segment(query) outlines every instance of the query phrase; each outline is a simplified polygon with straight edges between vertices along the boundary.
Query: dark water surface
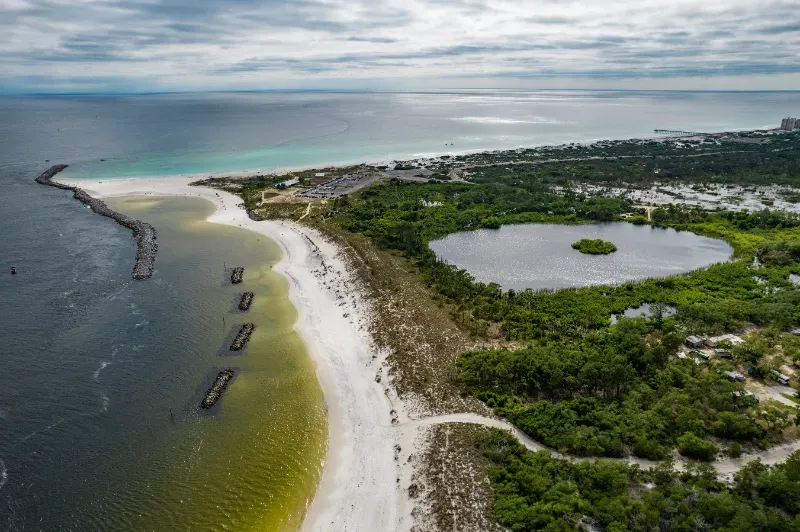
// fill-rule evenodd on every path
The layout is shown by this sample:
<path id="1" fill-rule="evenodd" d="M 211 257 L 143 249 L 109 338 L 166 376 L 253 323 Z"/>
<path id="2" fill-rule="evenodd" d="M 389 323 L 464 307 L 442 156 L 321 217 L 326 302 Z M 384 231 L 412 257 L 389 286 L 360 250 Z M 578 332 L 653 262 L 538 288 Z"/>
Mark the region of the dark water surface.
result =
<path id="1" fill-rule="evenodd" d="M 551 289 L 621 283 L 628 281 L 679 274 L 711 264 L 728 260 L 732 254 L 732 248 L 723 241 L 671 229 L 660 229 L 619 222 L 613 223 L 582 225 L 527 224 L 502 226 L 499 230 L 484 229 L 452 234 L 429 244 L 439 258 L 466 270 L 483 283 L 496 282 L 505 289 Z M 594 239 L 599 238 L 614 243 L 619 250 L 609 255 L 587 255 L 572 249 L 571 244 L 585 238 Z"/>
<path id="2" fill-rule="evenodd" d="M 18 265 L 19 275 L 0 275 L 2 357 L 0 361 L 0 457 L 4 471 L 0 496 L 0 530 L 293 530 L 298 525 L 308 499 L 313 495 L 324 451 L 326 430 L 322 398 L 312 365 L 292 326 L 296 314 L 286 298 L 287 283 L 269 268 L 281 257 L 276 244 L 248 231 L 203 222 L 214 207 L 199 199 L 137 199 L 108 201 L 111 207 L 148 221 L 158 228 L 160 247 L 154 278 L 141 282 L 130 280 L 134 249 L 129 231 L 81 206 L 66 193 L 40 187 L 34 191 L 54 204 L 35 219 L 20 211 L 19 237 L 6 259 Z M 240 370 L 224 400 L 209 413 L 199 410 L 199 400 L 221 366 Z M 243 356 L 222 357 L 232 333 L 245 319 L 258 326 Z M 246 318 L 234 308 L 243 289 L 255 291 L 255 303 Z M 232 287 L 224 262 L 246 266 L 245 283 Z M 68 218 L 68 224 L 49 217 L 59 211 Z"/>

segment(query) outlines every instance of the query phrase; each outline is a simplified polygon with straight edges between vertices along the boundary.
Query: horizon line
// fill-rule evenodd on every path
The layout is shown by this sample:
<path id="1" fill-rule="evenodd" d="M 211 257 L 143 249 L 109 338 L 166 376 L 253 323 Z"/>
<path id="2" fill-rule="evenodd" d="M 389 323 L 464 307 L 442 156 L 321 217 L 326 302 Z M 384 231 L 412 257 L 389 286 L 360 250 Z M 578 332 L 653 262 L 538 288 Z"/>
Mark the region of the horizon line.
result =
<path id="1" fill-rule="evenodd" d="M 197 89 L 142 91 L 115 91 L 111 90 L 103 91 L 0 91 L 0 97 L 5 96 L 136 96 L 182 94 L 226 94 L 269 93 L 369 93 L 378 94 L 421 93 L 436 93 L 443 94 L 462 91 L 480 91 L 484 92 L 497 91 L 532 92 L 589 92 L 674 93 L 678 92 L 691 93 L 793 93 L 800 92 L 800 89 L 651 89 L 607 88 L 534 88 L 500 87 L 493 88 L 479 87 L 460 87 L 443 89 L 396 89 L 392 90 L 382 89 L 303 88 L 243 89 Z"/>

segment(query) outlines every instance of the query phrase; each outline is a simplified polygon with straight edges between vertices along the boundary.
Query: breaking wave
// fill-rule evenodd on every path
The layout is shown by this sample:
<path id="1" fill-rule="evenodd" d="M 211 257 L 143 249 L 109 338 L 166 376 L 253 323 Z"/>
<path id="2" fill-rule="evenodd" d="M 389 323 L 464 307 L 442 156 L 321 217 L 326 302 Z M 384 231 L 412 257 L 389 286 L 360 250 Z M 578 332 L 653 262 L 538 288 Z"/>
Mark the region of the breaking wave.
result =
<path id="1" fill-rule="evenodd" d="M 557 120 L 544 117 L 532 116 L 521 118 L 508 118 L 488 116 L 467 116 L 465 117 L 455 117 L 454 120 L 477 123 L 492 124 L 559 124 L 563 122 Z"/>

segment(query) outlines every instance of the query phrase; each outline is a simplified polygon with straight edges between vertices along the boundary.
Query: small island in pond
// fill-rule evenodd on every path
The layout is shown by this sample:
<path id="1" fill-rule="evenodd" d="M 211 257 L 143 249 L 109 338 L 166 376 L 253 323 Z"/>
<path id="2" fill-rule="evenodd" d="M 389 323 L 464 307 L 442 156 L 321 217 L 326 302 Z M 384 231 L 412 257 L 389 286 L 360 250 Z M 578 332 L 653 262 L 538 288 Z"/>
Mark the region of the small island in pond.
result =
<path id="1" fill-rule="evenodd" d="M 613 243 L 601 240 L 602 239 L 583 239 L 572 244 L 572 248 L 577 250 L 584 254 L 601 255 L 607 255 L 616 251 L 617 251 L 617 247 Z"/>

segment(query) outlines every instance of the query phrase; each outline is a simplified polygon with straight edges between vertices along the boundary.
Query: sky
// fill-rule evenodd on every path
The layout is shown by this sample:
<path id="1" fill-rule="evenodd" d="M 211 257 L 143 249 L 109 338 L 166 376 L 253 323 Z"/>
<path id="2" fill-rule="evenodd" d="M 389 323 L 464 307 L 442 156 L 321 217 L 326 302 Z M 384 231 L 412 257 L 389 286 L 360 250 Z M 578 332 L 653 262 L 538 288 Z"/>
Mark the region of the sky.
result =
<path id="1" fill-rule="evenodd" d="M 752 90 L 800 90 L 800 0 L 634 0 L 630 1 L 558 0 L 57 0 L 0 0 L 0 92 L 134 92 L 200 90 L 329 89 L 402 90 L 457 88 L 577 88 Z"/>

